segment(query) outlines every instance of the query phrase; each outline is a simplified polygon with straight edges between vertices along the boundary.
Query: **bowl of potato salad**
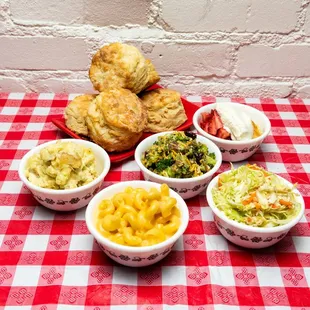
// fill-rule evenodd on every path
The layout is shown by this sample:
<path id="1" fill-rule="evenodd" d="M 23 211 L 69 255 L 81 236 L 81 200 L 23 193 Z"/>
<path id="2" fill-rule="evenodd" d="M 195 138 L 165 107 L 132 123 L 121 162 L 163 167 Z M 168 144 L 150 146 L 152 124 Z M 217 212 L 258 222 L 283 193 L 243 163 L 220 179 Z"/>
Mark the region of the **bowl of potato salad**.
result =
<path id="1" fill-rule="evenodd" d="M 69 211 L 78 209 L 86 206 L 91 199 L 100 189 L 104 179 L 110 168 L 110 160 L 108 155 L 104 149 L 97 145 L 91 142 L 83 140 L 67 139 L 62 139 L 44 143 L 34 148 L 24 155 L 20 163 L 19 170 L 19 177 L 32 193 L 34 197 L 39 203 L 48 208 L 59 211 Z"/>
<path id="2" fill-rule="evenodd" d="M 179 194 L 172 190 L 165 184 L 161 184 L 145 181 L 132 181 L 128 182 L 122 182 L 109 186 L 98 193 L 90 202 L 86 210 L 86 223 L 89 230 L 105 254 L 115 261 L 123 265 L 135 267 L 141 267 L 150 265 L 159 261 L 168 255 L 176 242 L 183 233 L 187 227 L 189 219 L 189 214 L 187 206 L 185 202 Z"/>

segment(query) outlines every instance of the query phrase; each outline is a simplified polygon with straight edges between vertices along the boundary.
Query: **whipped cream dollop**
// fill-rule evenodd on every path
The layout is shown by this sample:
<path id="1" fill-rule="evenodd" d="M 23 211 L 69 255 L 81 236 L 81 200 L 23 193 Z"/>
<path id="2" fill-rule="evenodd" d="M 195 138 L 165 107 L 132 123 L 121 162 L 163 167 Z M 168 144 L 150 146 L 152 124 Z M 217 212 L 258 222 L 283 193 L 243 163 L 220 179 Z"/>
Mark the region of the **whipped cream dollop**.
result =
<path id="1" fill-rule="evenodd" d="M 231 139 L 235 141 L 242 141 L 249 140 L 253 138 L 253 131 L 254 131 L 251 119 L 245 112 L 229 107 L 223 103 L 217 103 L 215 108 L 219 115 L 223 124 L 224 129 L 226 129 L 231 135 Z"/>

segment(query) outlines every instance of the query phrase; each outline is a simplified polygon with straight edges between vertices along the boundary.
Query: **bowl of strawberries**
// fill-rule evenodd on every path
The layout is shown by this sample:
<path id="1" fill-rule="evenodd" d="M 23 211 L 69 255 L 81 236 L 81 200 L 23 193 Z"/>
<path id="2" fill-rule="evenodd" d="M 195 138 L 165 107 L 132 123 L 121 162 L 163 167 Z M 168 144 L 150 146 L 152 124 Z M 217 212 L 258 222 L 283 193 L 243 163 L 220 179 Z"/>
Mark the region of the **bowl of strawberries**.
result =
<path id="1" fill-rule="evenodd" d="M 271 128 L 270 121 L 264 113 L 252 107 L 243 104 L 231 102 L 218 102 L 220 103 L 208 104 L 198 109 L 193 116 L 193 124 L 198 133 L 208 138 L 212 141 L 219 147 L 222 154 L 223 161 L 236 162 L 244 160 L 253 155 L 259 148 L 263 141 L 269 133 Z"/>

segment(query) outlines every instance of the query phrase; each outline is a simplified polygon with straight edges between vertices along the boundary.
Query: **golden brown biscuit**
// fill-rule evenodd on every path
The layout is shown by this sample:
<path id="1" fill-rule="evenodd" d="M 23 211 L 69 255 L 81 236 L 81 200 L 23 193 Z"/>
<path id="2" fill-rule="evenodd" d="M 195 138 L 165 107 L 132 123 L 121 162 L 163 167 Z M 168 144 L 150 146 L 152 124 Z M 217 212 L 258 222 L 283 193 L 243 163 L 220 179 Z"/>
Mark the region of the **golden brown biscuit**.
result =
<path id="1" fill-rule="evenodd" d="M 147 121 L 146 110 L 141 101 L 137 96 L 127 89 L 117 88 L 119 89 L 109 89 L 99 94 L 90 104 L 86 121 L 90 138 L 96 143 L 100 145 L 106 150 L 110 152 L 115 151 L 123 151 L 132 148 L 138 141 L 141 137 Z"/>
<path id="2" fill-rule="evenodd" d="M 103 91 L 108 88 L 119 88 L 119 87 L 128 89 L 137 94 L 149 86 L 150 86 L 159 81 L 159 77 L 154 67 L 150 61 L 145 59 L 144 57 L 136 47 L 130 45 L 118 43 L 113 43 L 103 47 L 93 56 L 89 72 L 89 76 L 95 89 L 99 91 Z"/>
<path id="3" fill-rule="evenodd" d="M 151 86 L 159 82 L 160 78 L 154 66 L 150 60 L 148 59 L 146 59 L 146 62 L 148 66 L 149 78 L 148 82 L 145 86 L 143 90 L 146 89 Z"/>
<path id="4" fill-rule="evenodd" d="M 64 115 L 66 126 L 73 131 L 78 134 L 84 135 L 87 136 L 88 134 L 88 130 L 85 119 L 86 118 L 88 109 L 90 102 L 96 98 L 96 95 L 91 95 L 85 94 L 87 95 L 80 95 L 76 97 L 69 103 L 64 112 Z"/>
<path id="5" fill-rule="evenodd" d="M 174 130 L 187 120 L 187 117 L 185 113 L 184 107 L 182 103 L 180 94 L 176 91 L 167 89 L 158 89 L 143 93 L 140 97 L 147 109 L 147 124 L 144 132 L 159 132 L 171 130 Z"/>

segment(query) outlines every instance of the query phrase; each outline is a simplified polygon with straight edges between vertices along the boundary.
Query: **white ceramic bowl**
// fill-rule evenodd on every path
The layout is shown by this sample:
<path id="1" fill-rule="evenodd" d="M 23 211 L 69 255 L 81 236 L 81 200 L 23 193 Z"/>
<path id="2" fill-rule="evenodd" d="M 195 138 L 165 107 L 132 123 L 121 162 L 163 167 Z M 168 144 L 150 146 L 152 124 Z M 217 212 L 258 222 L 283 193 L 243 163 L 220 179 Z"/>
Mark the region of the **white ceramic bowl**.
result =
<path id="1" fill-rule="evenodd" d="M 198 109 L 195 113 L 193 117 L 193 124 L 195 128 L 198 132 L 206 137 L 215 143 L 219 147 L 222 154 L 223 161 L 236 162 L 244 160 L 248 158 L 254 154 L 260 146 L 265 138 L 269 134 L 271 127 L 270 121 L 264 113 L 252 107 L 243 104 L 231 102 L 227 102 L 223 103 L 220 103 L 232 108 L 237 111 L 242 111 L 246 113 L 259 127 L 262 132 L 262 135 L 254 139 L 246 141 L 237 141 L 227 140 L 215 137 L 209 134 L 202 129 L 199 124 L 201 119 L 201 113 L 206 112 L 211 112 L 211 110 L 216 108 L 216 104 L 209 104 Z"/>
<path id="2" fill-rule="evenodd" d="M 148 190 L 152 188 L 160 189 L 160 184 L 146 181 L 129 181 L 127 182 L 120 182 L 105 188 L 96 195 L 90 202 L 86 210 L 86 223 L 89 230 L 105 254 L 115 261 L 123 265 L 134 267 L 141 267 L 153 264 L 159 261 L 169 254 L 173 246 L 178 239 L 184 232 L 187 227 L 189 220 L 189 214 L 187 206 L 184 200 L 177 193 L 170 189 L 170 196 L 177 200 L 177 207 L 179 208 L 181 215 L 181 224 L 177 232 L 171 237 L 163 242 L 151 246 L 139 247 L 132 247 L 118 244 L 111 241 L 100 234 L 95 227 L 95 215 L 100 202 L 104 199 L 109 199 L 115 194 L 124 191 L 126 187 L 141 188 Z"/>
<path id="3" fill-rule="evenodd" d="M 289 230 L 298 223 L 304 214 L 305 206 L 302 196 L 297 189 L 293 190 L 299 195 L 298 200 L 302 206 L 297 216 L 288 223 L 281 226 L 265 228 L 261 227 L 253 227 L 230 219 L 220 210 L 216 206 L 213 200 L 212 193 L 212 189 L 218 187 L 218 179 L 223 173 L 213 179 L 210 183 L 207 189 L 207 200 L 209 205 L 213 212 L 215 223 L 222 235 L 227 239 L 236 245 L 248 248 L 264 248 L 273 245 L 285 237 Z M 277 176 L 281 179 L 289 186 L 293 186 L 290 182 L 279 176 Z M 223 172 L 228 174 L 229 171 Z"/>
<path id="4" fill-rule="evenodd" d="M 59 211 L 70 211 L 79 209 L 87 205 L 91 199 L 100 189 L 105 177 L 109 171 L 110 167 L 110 159 L 106 151 L 98 145 L 88 141 L 75 139 L 64 139 L 60 140 L 54 140 L 40 145 L 27 152 L 21 160 L 18 172 L 20 178 L 27 187 L 32 193 L 34 197 L 39 203 L 48 208 Z M 96 160 L 96 169 L 98 173 L 98 178 L 87 184 L 74 189 L 59 190 L 42 188 L 31 183 L 25 176 L 25 170 L 26 164 L 29 158 L 36 153 L 41 152 L 39 151 L 47 146 L 57 143 L 57 141 L 72 142 L 91 149 L 94 153 Z"/>
<path id="5" fill-rule="evenodd" d="M 215 153 L 216 159 L 216 163 L 214 167 L 209 171 L 201 176 L 190 178 L 185 178 L 181 179 L 177 178 L 170 178 L 159 175 L 153 172 L 148 169 L 142 164 L 141 159 L 142 155 L 152 146 L 155 141 L 157 141 L 158 137 L 163 135 L 172 133 L 175 131 L 171 131 L 167 132 L 163 132 L 150 136 L 139 143 L 139 144 L 136 148 L 135 155 L 135 159 L 137 163 L 143 174 L 145 180 L 160 183 L 166 183 L 169 187 L 175 191 L 180 194 L 183 199 L 187 199 L 193 197 L 197 195 L 205 189 L 213 176 L 217 171 L 221 165 L 222 161 L 222 157 L 221 153 L 219 149 L 213 142 L 206 138 L 200 135 L 197 135 L 197 141 L 203 144 L 207 145 L 209 152 Z"/>

